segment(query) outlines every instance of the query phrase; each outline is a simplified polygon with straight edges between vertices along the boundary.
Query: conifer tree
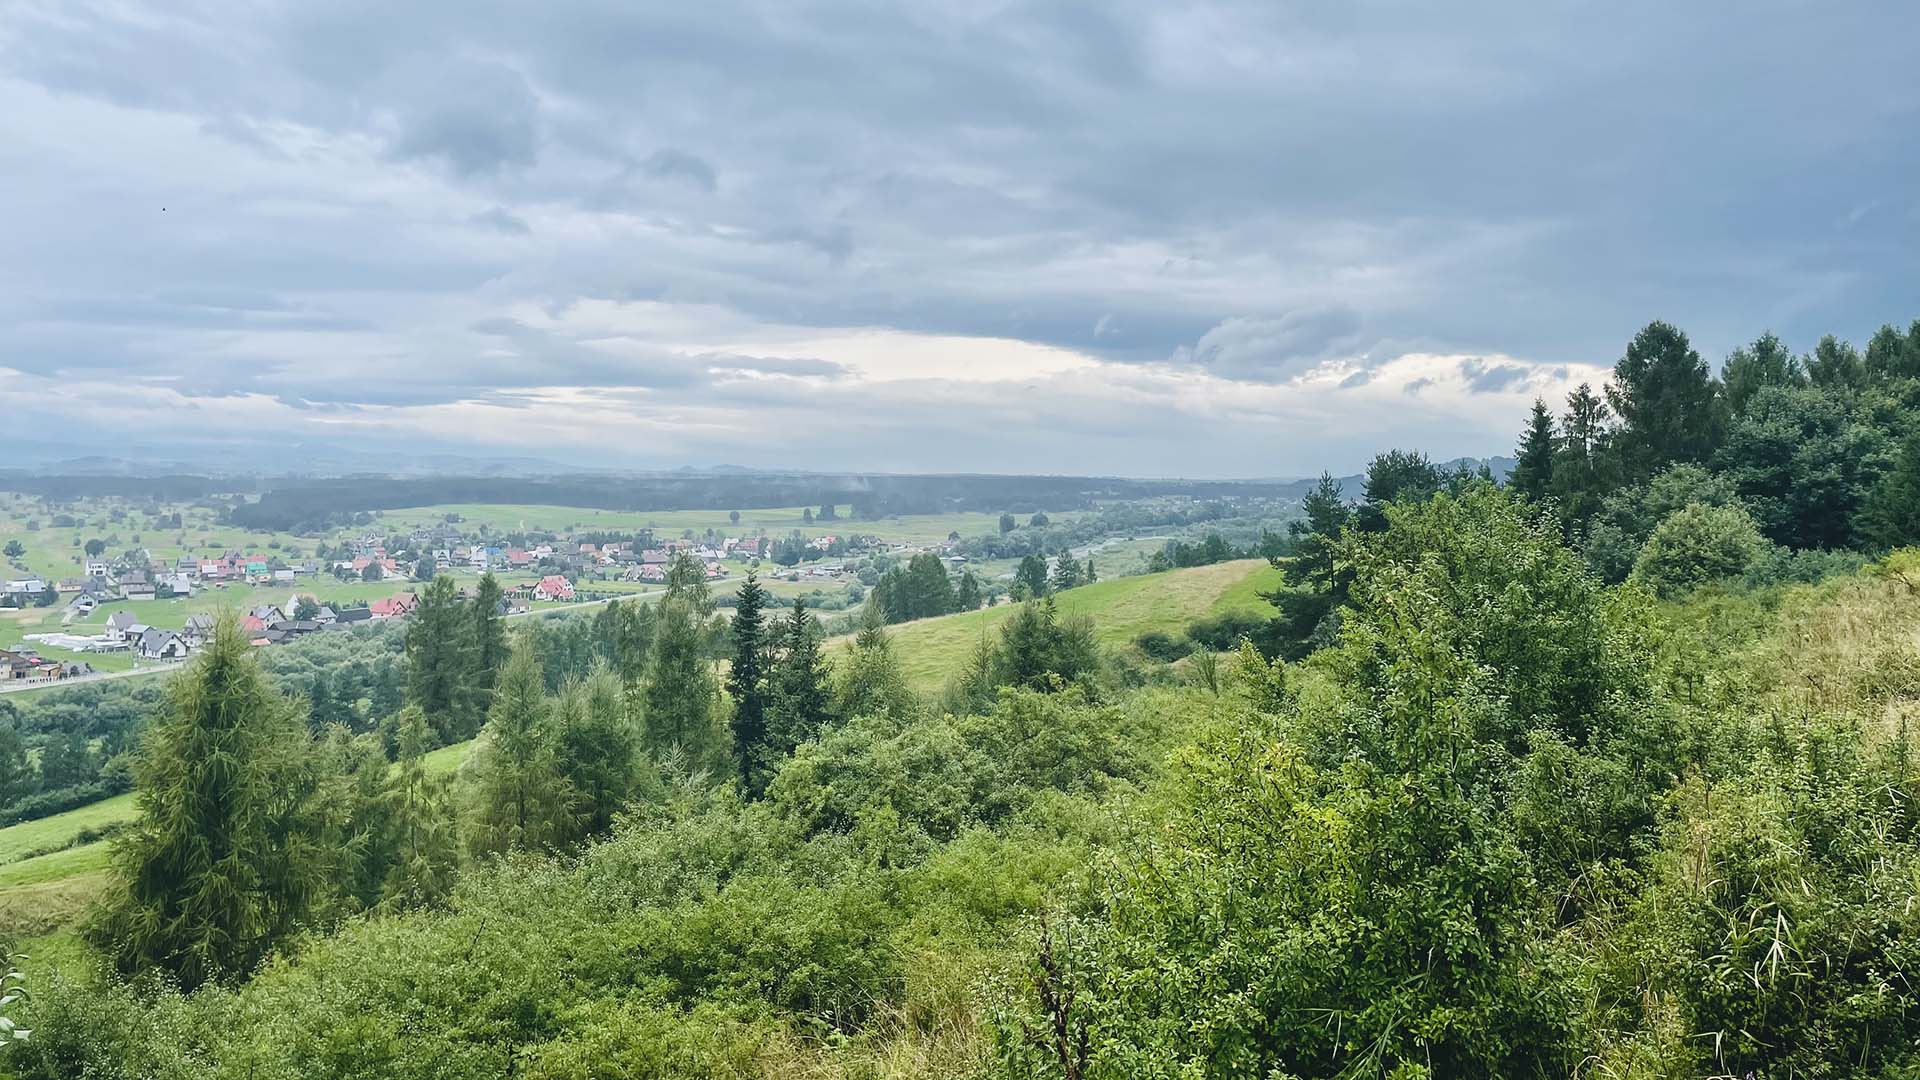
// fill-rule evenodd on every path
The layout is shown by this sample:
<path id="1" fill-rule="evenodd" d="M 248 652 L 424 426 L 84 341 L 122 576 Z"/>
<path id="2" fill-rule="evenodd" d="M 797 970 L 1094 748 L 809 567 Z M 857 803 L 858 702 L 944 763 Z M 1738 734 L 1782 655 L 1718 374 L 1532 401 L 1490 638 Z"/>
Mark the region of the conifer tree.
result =
<path id="1" fill-rule="evenodd" d="M 1553 419 L 1543 400 L 1535 399 L 1528 424 L 1516 453 L 1516 463 L 1508 479 L 1508 486 L 1531 501 L 1538 502 L 1545 498 L 1551 487 L 1554 457 L 1556 449 L 1556 435 Z"/>
<path id="2" fill-rule="evenodd" d="M 1622 423 L 1614 444 L 1626 477 L 1633 482 L 1645 480 L 1671 462 L 1702 462 L 1714 452 L 1724 427 L 1720 386 L 1681 330 L 1657 320 L 1639 331 L 1614 369 L 1613 379 L 1606 388 L 1607 401 Z"/>
<path id="3" fill-rule="evenodd" d="M 1080 564 L 1072 556 L 1070 551 L 1063 550 L 1056 559 L 1050 579 L 1050 588 L 1055 592 L 1078 587 L 1081 583 Z"/>
<path id="4" fill-rule="evenodd" d="M 979 609 L 983 601 L 982 591 L 977 577 L 968 569 L 960 574 L 955 590 L 956 609 L 960 611 L 970 611 Z M 873 610 L 873 606 L 870 602 L 869 611 Z M 1089 561 L 1089 571 L 1091 571 L 1091 561 Z"/>
<path id="5" fill-rule="evenodd" d="M 917 711 L 918 703 L 901 670 L 890 639 L 877 613 L 869 609 L 859 631 L 847 647 L 846 654 L 837 671 L 838 679 L 835 696 L 835 711 L 840 717 L 879 716 L 903 722 Z"/>
<path id="6" fill-rule="evenodd" d="M 497 579 L 489 572 L 483 574 L 468 605 L 470 638 L 467 649 L 470 668 L 467 689 L 473 700 L 467 706 L 475 716 L 484 713 L 490 701 L 491 690 L 509 652 L 505 626 L 499 613 L 504 593 Z"/>
<path id="7" fill-rule="evenodd" d="M 113 883 L 88 936 L 122 973 L 165 970 L 187 988 L 244 976 L 302 924 L 327 896 L 338 849 L 318 800 L 313 749 L 293 700 L 281 696 L 261 670 L 231 613 L 221 616 L 210 644 L 187 670 L 169 682 L 164 708 L 146 730 L 134 771 L 139 818 L 115 846 Z"/>
<path id="8" fill-rule="evenodd" d="M 1567 409 L 1561 422 L 1550 490 L 1557 501 L 1565 529 L 1570 536 L 1579 534 L 1597 511 L 1609 487 L 1612 434 L 1608 421 L 1609 411 L 1604 399 L 1583 382 L 1568 398 Z"/>
<path id="9" fill-rule="evenodd" d="M 732 721 L 733 755 L 742 793 L 756 796 L 764 787 L 763 761 L 767 734 L 768 688 L 765 681 L 766 641 L 764 610 L 768 595 L 751 570 L 738 592 L 731 626 L 732 654 L 726 685 L 733 704 Z M 875 613 L 870 606 L 869 618 Z"/>
<path id="10" fill-rule="evenodd" d="M 420 592 L 418 604 L 408 620 L 405 642 L 408 700 L 421 708 L 442 744 L 464 740 L 474 734 L 476 704 L 467 684 L 472 672 L 468 623 L 451 576 L 439 576 Z"/>
<path id="11" fill-rule="evenodd" d="M 1092 584 L 1098 581 L 1094 560 L 1090 556 L 1086 561 L 1083 578 L 1083 583 L 1088 584 Z"/>
<path id="12" fill-rule="evenodd" d="M 545 695 L 544 671 L 530 640 L 524 639 L 514 645 L 498 682 L 478 756 L 475 825 L 471 845 L 477 853 L 499 852 L 514 848 L 553 849 L 564 843 L 570 830 L 567 784 L 559 769 L 556 734 Z"/>
<path id="13" fill-rule="evenodd" d="M 1027 599 L 1036 599 L 1044 596 L 1049 592 L 1048 568 L 1044 559 L 1035 553 L 1024 557 L 1018 567 L 1015 578 L 1016 588 L 1023 588 Z"/>
<path id="14" fill-rule="evenodd" d="M 802 600 L 796 599 L 784 625 L 781 640 L 783 653 L 773 672 L 773 692 L 768 715 L 768 741 L 771 762 L 789 756 L 799 744 L 816 738 L 831 720 L 831 703 L 826 666 L 821 652 L 817 629 Z"/>
<path id="15" fill-rule="evenodd" d="M 573 797 L 573 825 L 569 839 L 604 836 L 611 831 L 614 814 L 631 799 L 638 789 L 641 772 L 639 757 L 640 743 L 638 726 L 629 718 L 618 678 L 604 666 L 564 687 L 558 704 L 559 768 Z"/>
<path id="16" fill-rule="evenodd" d="M 431 732 L 421 709 L 409 707 L 396 716 L 398 759 L 388 787 L 387 847 L 390 852 L 380 905 L 383 910 L 398 911 L 440 904 L 451 892 L 459 863 L 458 837 L 451 793 L 451 778 L 429 778 L 423 759 L 430 746 Z"/>
<path id="17" fill-rule="evenodd" d="M 697 596 L 690 592 L 676 596 L 671 592 L 656 606 L 655 631 L 643 693 L 646 744 L 657 759 L 677 748 L 691 761 L 703 767 L 712 764 L 718 740 L 714 727 L 714 712 L 718 687 L 705 655 L 702 620 L 704 613 L 696 606 Z"/>

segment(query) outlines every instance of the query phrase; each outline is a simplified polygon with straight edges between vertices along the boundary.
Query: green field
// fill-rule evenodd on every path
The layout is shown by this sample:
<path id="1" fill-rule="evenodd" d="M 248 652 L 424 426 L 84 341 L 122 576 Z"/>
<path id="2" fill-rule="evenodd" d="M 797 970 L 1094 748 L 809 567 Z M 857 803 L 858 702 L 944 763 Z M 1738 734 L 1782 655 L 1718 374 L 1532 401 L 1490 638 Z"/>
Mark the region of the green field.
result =
<path id="1" fill-rule="evenodd" d="M 1280 575 L 1262 560 L 1239 560 L 1208 566 L 1111 579 L 1056 594 L 1061 614 L 1089 616 L 1094 622 L 1096 639 L 1104 646 L 1121 648 L 1149 629 L 1177 633 L 1197 617 L 1234 610 L 1266 613 L 1271 606 L 1257 594 L 1277 587 Z M 895 653 L 911 686 L 923 692 L 936 691 L 963 668 L 982 640 L 987 640 L 1016 607 L 1005 604 L 993 608 L 902 624 L 891 628 Z"/>
<path id="2" fill-rule="evenodd" d="M 30 852 L 45 851 L 70 842 L 83 831 L 100 829 L 110 825 L 132 820 L 135 815 L 134 795 L 127 793 L 61 813 L 0 829 L 0 881 L 4 881 L 5 870 Z"/>

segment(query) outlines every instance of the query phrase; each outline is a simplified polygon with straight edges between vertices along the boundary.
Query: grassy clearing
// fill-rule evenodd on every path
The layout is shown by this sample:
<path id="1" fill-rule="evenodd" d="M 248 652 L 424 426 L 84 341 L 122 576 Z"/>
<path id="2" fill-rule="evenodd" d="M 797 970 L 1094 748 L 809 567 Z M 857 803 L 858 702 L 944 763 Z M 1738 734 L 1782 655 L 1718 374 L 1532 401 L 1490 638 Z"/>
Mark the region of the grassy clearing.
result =
<path id="1" fill-rule="evenodd" d="M 43 851 L 68 843 L 86 830 L 96 830 L 132 820 L 136 813 L 133 794 L 127 793 L 58 814 L 13 825 L 0 830 L 0 870 L 32 852 Z"/>
<path id="2" fill-rule="evenodd" d="M 1179 631 L 1197 617 L 1232 610 L 1264 611 L 1268 606 L 1257 594 L 1278 584 L 1278 574 L 1260 560 L 1239 560 L 1208 566 L 1106 580 L 1058 594 L 1057 603 L 1063 615 L 1086 615 L 1094 620 L 1096 640 L 1109 647 L 1123 647 L 1148 630 Z M 894 648 L 908 681 L 917 691 L 935 691 L 962 669 L 982 640 L 988 639 L 1014 610 L 1011 604 L 900 625 L 892 628 Z"/>

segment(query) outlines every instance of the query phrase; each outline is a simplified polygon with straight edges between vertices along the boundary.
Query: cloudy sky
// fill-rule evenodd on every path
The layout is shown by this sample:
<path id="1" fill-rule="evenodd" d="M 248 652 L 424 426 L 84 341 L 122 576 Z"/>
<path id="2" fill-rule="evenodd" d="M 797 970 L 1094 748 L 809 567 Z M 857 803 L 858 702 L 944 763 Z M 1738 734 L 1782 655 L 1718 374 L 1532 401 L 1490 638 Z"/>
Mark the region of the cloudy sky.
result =
<path id="1" fill-rule="evenodd" d="M 1531 399 L 1599 376 L 1637 326 L 1656 316 L 1681 324 L 1712 359 L 1770 327 L 1798 348 L 1920 316 L 1920 10 L 1901 2 L 1140 3 L 583 3 L 0 0 L 0 452 L 173 455 L 314 453 L 323 448 L 522 456 L 636 468 L 716 463 L 854 469 L 1273 477 L 1352 468 L 1387 444 L 1449 456 L 1505 452 Z"/>

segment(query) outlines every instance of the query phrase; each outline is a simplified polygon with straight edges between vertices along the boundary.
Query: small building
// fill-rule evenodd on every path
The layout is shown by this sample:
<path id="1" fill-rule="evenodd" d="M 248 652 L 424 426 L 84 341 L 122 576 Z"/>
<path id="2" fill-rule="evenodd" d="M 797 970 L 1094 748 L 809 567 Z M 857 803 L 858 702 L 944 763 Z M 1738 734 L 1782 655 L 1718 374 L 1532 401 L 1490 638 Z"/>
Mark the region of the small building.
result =
<path id="1" fill-rule="evenodd" d="M 179 632 L 149 627 L 140 636 L 138 648 L 139 655 L 146 659 L 165 660 L 184 659 L 189 650 L 185 641 Z"/>
<path id="2" fill-rule="evenodd" d="M 531 593 L 533 599 L 549 601 L 572 601 L 575 597 L 574 587 L 568 579 L 560 575 L 548 575 L 532 586 Z"/>
<path id="3" fill-rule="evenodd" d="M 124 611 L 117 611 L 108 616 L 106 623 L 106 636 L 117 641 L 127 641 L 135 627 L 139 625 L 137 619 L 132 613 Z"/>

